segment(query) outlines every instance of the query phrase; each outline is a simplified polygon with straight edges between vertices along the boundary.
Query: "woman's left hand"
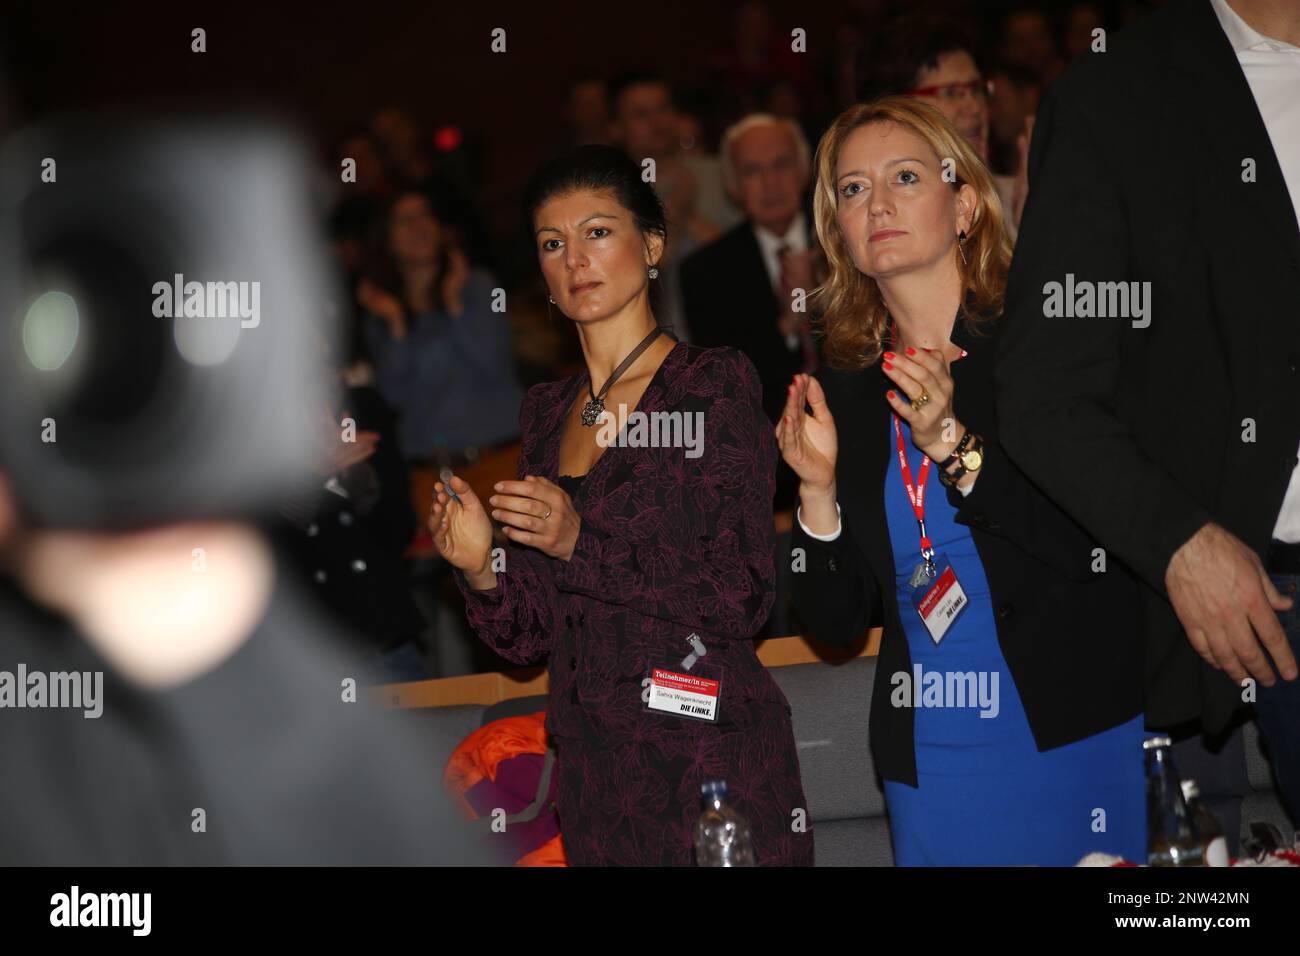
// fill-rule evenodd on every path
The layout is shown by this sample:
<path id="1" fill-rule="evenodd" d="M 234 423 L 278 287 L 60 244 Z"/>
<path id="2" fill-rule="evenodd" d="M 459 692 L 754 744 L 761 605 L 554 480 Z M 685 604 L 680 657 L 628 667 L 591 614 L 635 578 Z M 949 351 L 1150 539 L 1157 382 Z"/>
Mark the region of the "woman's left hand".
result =
<path id="1" fill-rule="evenodd" d="M 497 482 L 494 486 L 496 493 L 487 500 L 492 507 L 491 516 L 505 525 L 504 532 L 510 541 L 537 548 L 547 555 L 567 561 L 571 557 L 577 541 L 581 520 L 567 492 L 545 477 L 528 475 L 522 480 Z"/>
<path id="2" fill-rule="evenodd" d="M 898 385 L 902 392 L 893 392 L 893 397 L 886 396 L 891 407 L 911 427 L 913 444 L 936 462 L 946 459 L 955 448 L 964 430 L 953 414 L 954 383 L 941 351 L 907 348 L 907 354 L 886 352 L 883 367 L 886 375 Z M 917 410 L 910 403 L 924 392 L 929 395 L 930 401 Z"/>

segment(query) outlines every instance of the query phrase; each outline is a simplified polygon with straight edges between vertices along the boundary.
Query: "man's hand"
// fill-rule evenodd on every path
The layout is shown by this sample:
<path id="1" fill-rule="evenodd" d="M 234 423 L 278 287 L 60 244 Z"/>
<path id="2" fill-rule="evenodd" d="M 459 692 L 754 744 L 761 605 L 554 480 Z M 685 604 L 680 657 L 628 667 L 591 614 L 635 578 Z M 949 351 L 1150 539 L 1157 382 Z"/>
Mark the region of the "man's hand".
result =
<path id="1" fill-rule="evenodd" d="M 1268 688 L 1275 683 L 1268 654 L 1285 680 L 1295 680 L 1298 668 L 1276 613 L 1291 608 L 1292 600 L 1278 593 L 1256 553 L 1216 523 L 1207 523 L 1173 555 L 1164 577 L 1170 600 L 1194 650 L 1209 664 L 1225 672 L 1239 686 L 1249 675 Z"/>

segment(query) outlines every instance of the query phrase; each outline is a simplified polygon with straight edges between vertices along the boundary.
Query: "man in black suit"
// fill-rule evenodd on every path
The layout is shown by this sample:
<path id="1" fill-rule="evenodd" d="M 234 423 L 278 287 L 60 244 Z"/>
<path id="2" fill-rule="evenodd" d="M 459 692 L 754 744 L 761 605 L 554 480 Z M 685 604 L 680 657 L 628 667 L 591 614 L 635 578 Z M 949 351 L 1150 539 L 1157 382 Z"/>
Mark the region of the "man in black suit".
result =
<path id="1" fill-rule="evenodd" d="M 807 307 L 795 290 L 810 294 L 815 285 L 812 222 L 803 205 L 810 177 L 809 147 L 796 123 L 765 114 L 754 114 L 733 125 L 724 136 L 720 149 L 726 187 L 747 218 L 683 262 L 681 274 L 684 307 L 694 343 L 705 346 L 729 345 L 746 352 L 760 375 L 765 410 L 774 424 L 779 419 L 793 375 L 816 367 L 816 346 L 809 328 Z M 782 510 L 792 507 L 798 483 L 786 465 L 779 464 L 775 508 Z"/>
<path id="2" fill-rule="evenodd" d="M 1106 573 L 1135 573 L 1146 585 L 1148 724 L 1164 727 L 1198 718 L 1211 733 L 1227 726 L 1234 710 L 1252 699 L 1292 815 L 1300 812 L 1300 682 L 1296 682 L 1295 649 L 1300 637 L 1293 600 L 1300 577 L 1300 319 L 1300 99 L 1300 8 L 1255 0 L 1177 0 L 1076 63 L 1049 88 L 1037 118 L 1030 158 L 1030 194 L 1011 275 L 997 377 L 1003 443 L 1027 474 L 1102 542 L 1112 559 Z"/>

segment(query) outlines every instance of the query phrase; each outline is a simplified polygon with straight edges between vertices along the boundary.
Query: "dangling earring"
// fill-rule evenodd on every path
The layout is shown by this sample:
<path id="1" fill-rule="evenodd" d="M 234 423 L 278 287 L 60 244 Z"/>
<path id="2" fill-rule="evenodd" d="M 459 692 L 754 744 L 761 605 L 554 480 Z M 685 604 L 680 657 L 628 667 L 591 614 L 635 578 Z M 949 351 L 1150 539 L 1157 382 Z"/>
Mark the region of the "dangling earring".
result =
<path id="1" fill-rule="evenodd" d="M 959 251 L 964 265 L 968 264 L 967 256 L 964 250 L 964 243 L 966 239 L 966 234 L 965 230 L 960 230 L 958 237 L 958 241 Z"/>
<path id="2" fill-rule="evenodd" d="M 554 299 L 553 295 L 548 295 L 548 299 L 550 304 L 555 304 L 556 300 Z"/>
<path id="3" fill-rule="evenodd" d="M 655 267 L 651 266 L 648 271 L 648 276 L 651 280 L 658 278 L 659 274 L 659 270 Z"/>

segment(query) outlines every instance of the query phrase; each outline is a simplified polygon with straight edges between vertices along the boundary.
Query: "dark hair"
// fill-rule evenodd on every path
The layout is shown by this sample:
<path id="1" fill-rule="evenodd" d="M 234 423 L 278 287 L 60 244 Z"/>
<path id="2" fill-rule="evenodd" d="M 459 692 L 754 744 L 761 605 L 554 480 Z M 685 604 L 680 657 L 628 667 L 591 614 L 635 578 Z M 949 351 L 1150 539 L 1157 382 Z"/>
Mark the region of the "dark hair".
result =
<path id="1" fill-rule="evenodd" d="M 979 64 L 974 40 L 959 23 L 944 15 L 925 13 L 908 13 L 891 20 L 859 59 L 859 74 L 858 99 L 864 103 L 884 96 L 908 94 L 915 87 L 919 73 L 924 69 L 936 68 L 940 55 L 952 52 L 966 52 Z"/>
<path id="2" fill-rule="evenodd" d="M 442 236 L 435 278 L 430 289 L 434 308 L 440 311 L 446 307 L 442 299 L 442 279 L 448 267 L 451 246 L 455 239 L 455 228 L 450 224 L 445 205 L 436 194 L 422 188 L 407 186 L 393 191 L 385 202 L 379 215 L 374 218 L 363 254 L 361 274 L 383 290 L 399 299 L 409 316 L 413 313 L 412 305 L 407 299 L 406 284 L 391 246 L 391 224 L 395 208 L 402 200 L 416 195 L 425 201 L 434 219 L 438 222 Z"/>
<path id="3" fill-rule="evenodd" d="M 990 79 L 999 76 L 1005 77 L 1011 84 L 1019 89 L 1041 88 L 1041 82 L 1035 73 L 1028 68 L 999 59 L 990 69 L 987 75 Z"/>
<path id="4" fill-rule="evenodd" d="M 627 90 L 635 86 L 646 85 L 661 85 L 667 90 L 671 102 L 673 98 L 672 87 L 662 75 L 651 70 L 638 69 L 622 73 L 614 77 L 608 84 L 608 100 L 612 112 L 617 112 L 620 99 Z"/>
<path id="5" fill-rule="evenodd" d="M 579 190 L 608 191 L 613 193 L 617 202 L 630 213 L 643 234 L 655 234 L 667 241 L 668 228 L 665 208 L 653 186 L 642 178 L 641 167 L 619 148 L 603 144 L 588 144 L 575 147 L 547 161 L 534 172 L 525 190 L 524 205 L 526 231 L 531 245 L 534 231 L 533 220 L 538 210 L 550 199 Z"/>

